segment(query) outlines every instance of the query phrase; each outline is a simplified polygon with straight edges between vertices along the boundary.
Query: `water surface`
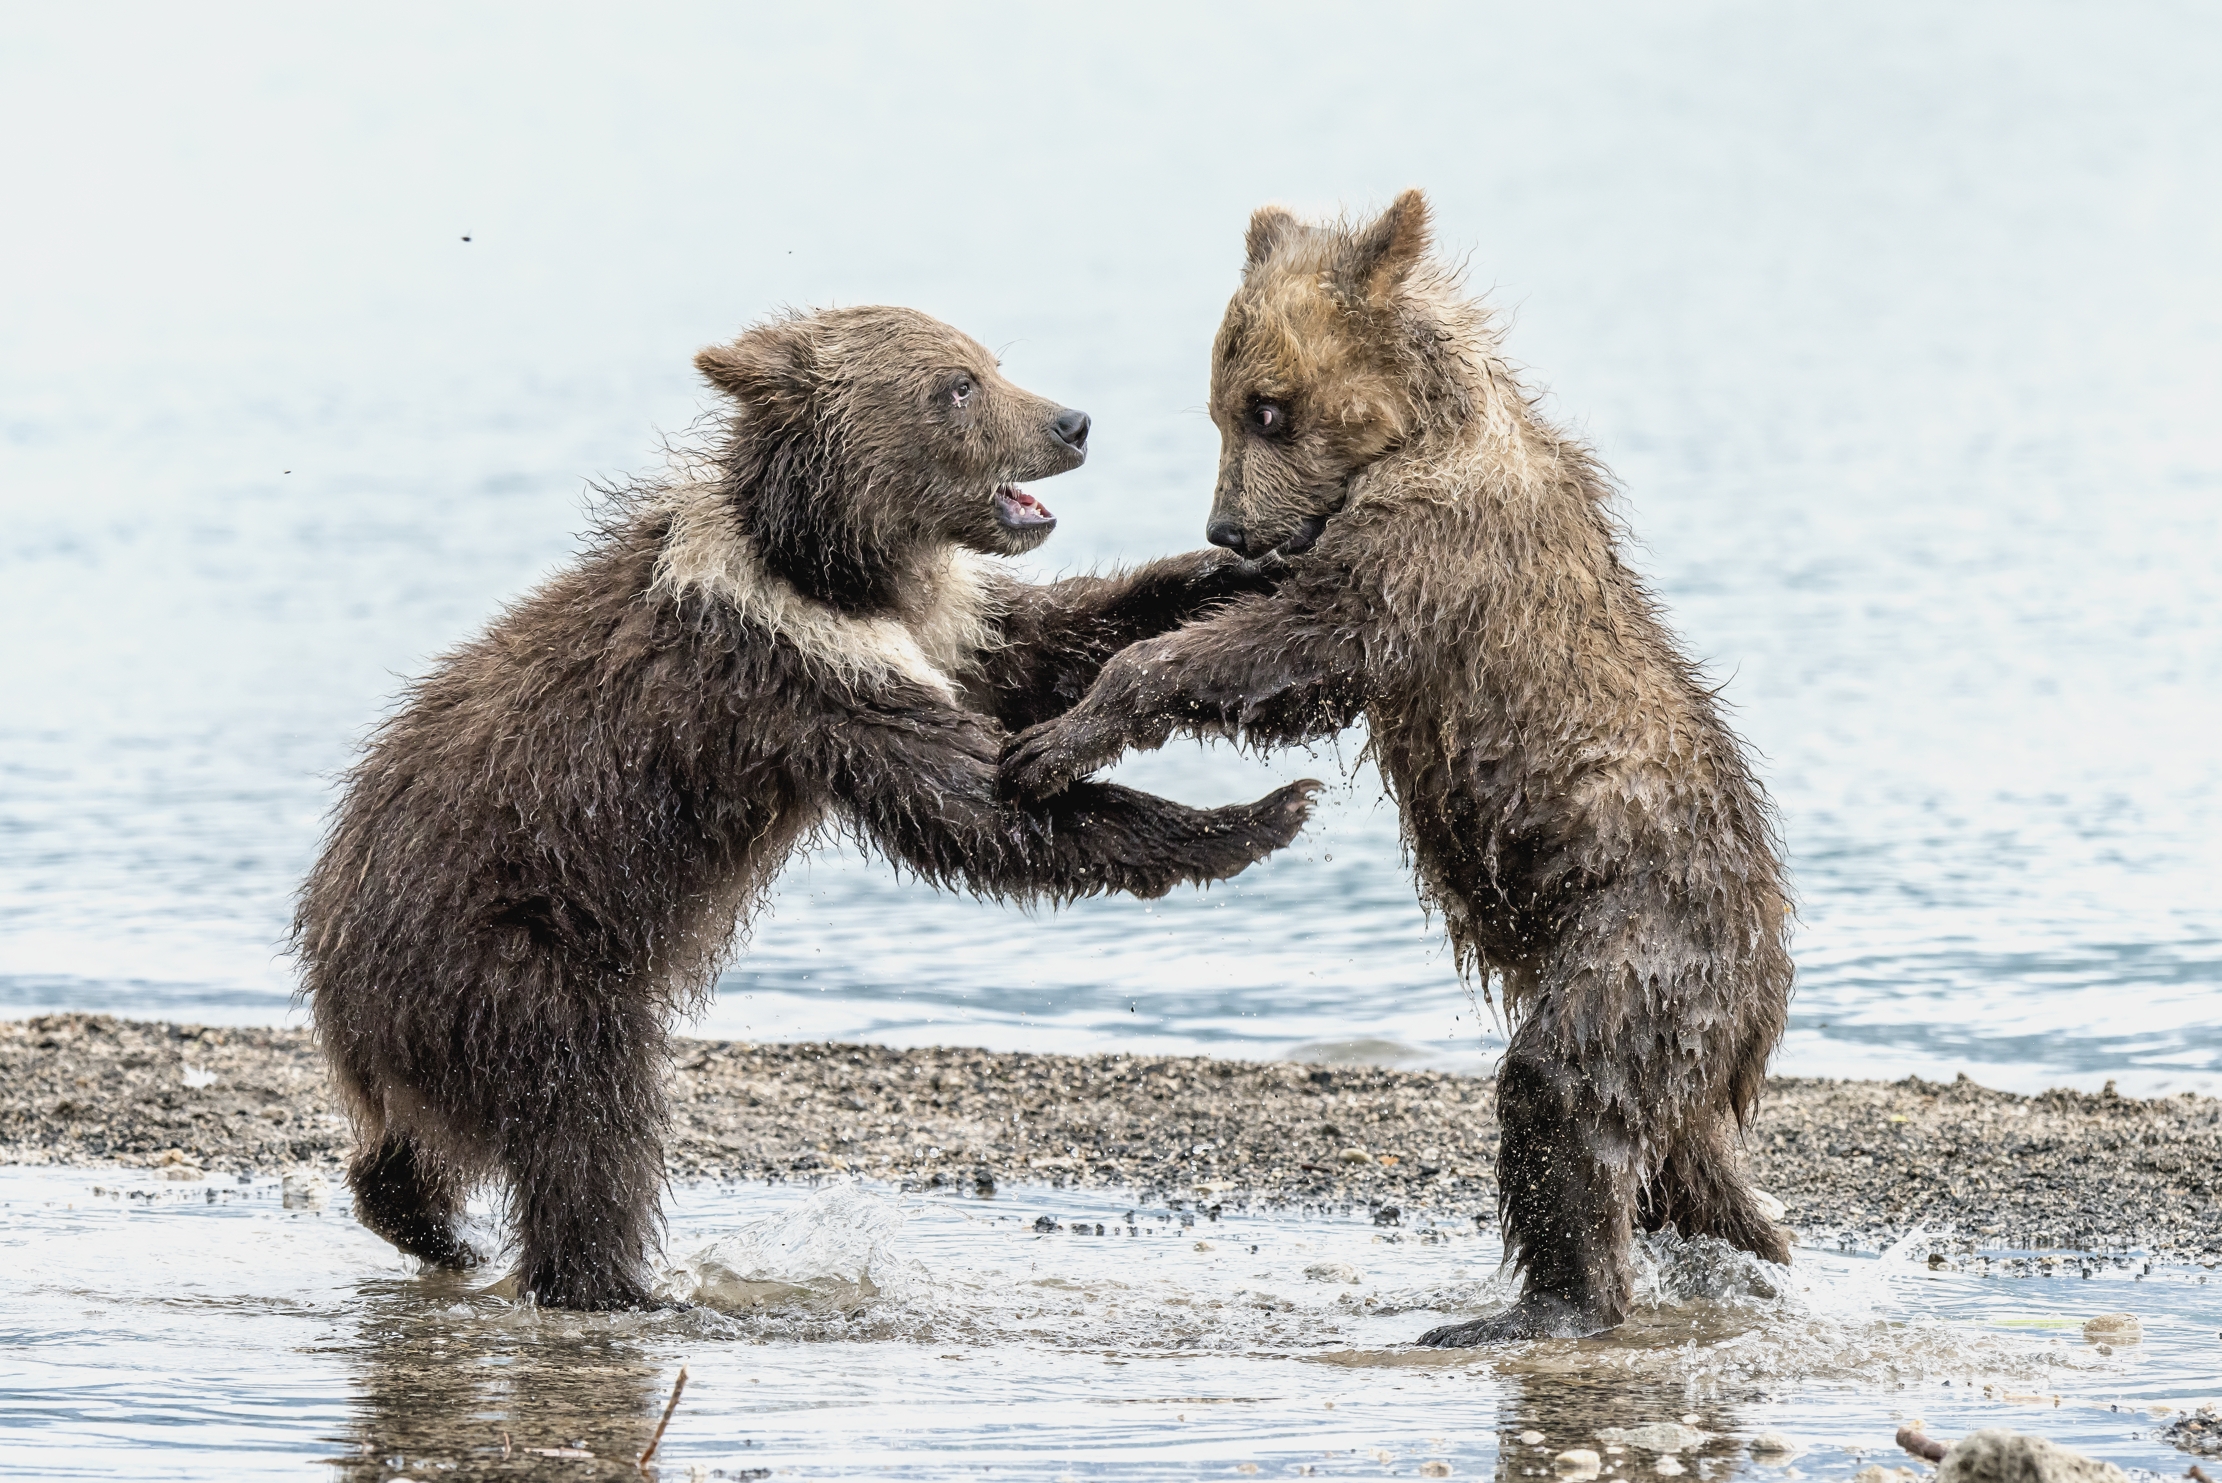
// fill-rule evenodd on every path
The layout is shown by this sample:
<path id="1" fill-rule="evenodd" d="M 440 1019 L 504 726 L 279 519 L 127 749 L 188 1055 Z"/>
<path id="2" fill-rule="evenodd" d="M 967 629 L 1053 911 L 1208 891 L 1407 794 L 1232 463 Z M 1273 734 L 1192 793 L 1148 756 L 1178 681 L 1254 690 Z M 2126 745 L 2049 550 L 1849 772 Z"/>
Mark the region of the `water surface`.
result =
<path id="1" fill-rule="evenodd" d="M 1621 476 L 1641 562 L 1762 757 L 1801 893 L 1800 987 L 1784 1070 L 1869 1075 L 1969 1073 L 1993 1085 L 2222 1090 L 2222 627 L 2222 279 L 2222 18 L 2178 4 L 1795 7 L 1397 8 L 1364 24 L 1305 6 L 1128 8 L 1117 25 L 1074 12 L 847 8 L 837 18 L 676 5 L 651 14 L 237 11 L 215 28 L 176 10 L 16 10 L 0 23 L 0 182 L 12 223 L 0 246 L 0 729 L 0 1014 L 70 1007 L 216 1021 L 280 1021 L 292 983 L 277 949 L 339 767 L 398 686 L 564 557 L 585 520 L 586 481 L 640 469 L 703 408 L 690 353 L 782 303 L 917 303 L 1001 347 L 1011 375 L 1096 415 L 1090 466 L 1041 490 L 1064 524 L 1034 566 L 1044 574 L 1198 545 L 1214 465 L 1204 359 L 1253 205 L 1376 204 L 1413 182 L 1432 190 L 1444 245 L 1513 317 L 1510 345 Z M 720 1034 L 1401 1059 L 1479 1068 L 1497 1043 L 1416 904 L 1374 773 L 1357 766 L 1300 848 L 1228 888 L 1039 916 L 932 894 L 836 849 L 789 874 L 702 1028 Z M 1254 761 L 1188 745 L 1126 767 L 1127 777 L 1198 803 L 1245 796 L 1358 755 L 1356 735 L 1337 752 Z"/>
<path id="2" fill-rule="evenodd" d="M 2222 1292 L 2199 1268 L 2099 1262 L 2083 1276 L 2025 1278 L 1928 1269 L 1916 1246 L 1860 1255 L 1805 1249 L 1783 1270 L 1720 1248 L 1649 1250 L 1637 1314 L 1615 1337 L 1475 1354 L 1412 1350 L 1418 1331 L 1502 1298 L 1494 1238 L 1411 1211 L 1382 1227 L 1363 1209 L 1264 1214 L 1130 1203 L 1116 1192 L 1007 1189 L 990 1199 L 862 1186 L 687 1186 L 673 1192 L 669 1290 L 704 1305 L 687 1312 L 600 1317 L 525 1310 L 487 1294 L 488 1276 L 421 1275 L 334 1205 L 287 1210 L 274 1180 L 187 1186 L 126 1172 L 0 1170 L 0 1247 L 12 1294 L 0 1331 L 0 1469 L 35 1476 L 293 1477 L 321 1459 L 336 1478 L 548 1469 L 612 1476 L 641 1450 L 682 1364 L 690 1378 L 659 1454 L 663 1477 L 803 1476 L 1195 1478 L 1216 1475 L 1528 1477 L 1566 1447 L 1614 1445 L 1599 1430 L 1685 1423 L 1703 1432 L 1676 1459 L 1696 1479 L 1846 1478 L 1867 1462 L 1902 1463 L 1890 1440 L 1906 1418 L 1948 1438 L 1988 1424 L 2031 1430 L 2129 1467 L 2179 1474 L 2184 1458 L 2154 1439 L 2166 1410 L 2213 1399 Z M 2091 1315 L 2137 1312 L 2144 1341 L 2101 1350 L 2081 1334 Z M 1624 1441 L 1606 1477 L 1660 1477 L 1659 1453 Z M 1753 1455 L 1752 1439 L 1771 1430 L 1798 1444 L 1795 1456 Z"/>

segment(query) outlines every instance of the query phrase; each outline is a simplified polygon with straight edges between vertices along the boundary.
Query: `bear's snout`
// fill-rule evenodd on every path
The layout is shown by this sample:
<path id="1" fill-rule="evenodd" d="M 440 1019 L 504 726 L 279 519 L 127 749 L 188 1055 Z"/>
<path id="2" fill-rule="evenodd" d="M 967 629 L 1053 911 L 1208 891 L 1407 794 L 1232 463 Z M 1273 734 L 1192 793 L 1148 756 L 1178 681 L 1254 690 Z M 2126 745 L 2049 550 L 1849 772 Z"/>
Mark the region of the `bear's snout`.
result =
<path id="1" fill-rule="evenodd" d="M 1091 420 L 1085 412 L 1068 408 L 1059 412 L 1050 425 L 1051 436 L 1060 443 L 1084 460 Z"/>

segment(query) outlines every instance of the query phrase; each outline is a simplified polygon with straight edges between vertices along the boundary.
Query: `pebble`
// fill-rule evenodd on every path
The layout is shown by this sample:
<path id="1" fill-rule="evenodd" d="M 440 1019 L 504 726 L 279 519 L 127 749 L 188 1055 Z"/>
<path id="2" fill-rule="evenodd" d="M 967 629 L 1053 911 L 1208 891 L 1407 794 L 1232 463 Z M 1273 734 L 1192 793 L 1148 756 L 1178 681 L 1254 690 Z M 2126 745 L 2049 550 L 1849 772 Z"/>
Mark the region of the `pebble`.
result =
<path id="1" fill-rule="evenodd" d="M 1794 1455 L 1800 1450 L 1798 1444 L 1780 1431 L 1765 1431 L 1754 1436 L 1749 1443 L 1749 1451 L 1756 1458 L 1772 1458 L 1785 1460 Z"/>
<path id="2" fill-rule="evenodd" d="M 1654 1471 L 1661 1476 L 1678 1476 L 1686 1471 L 1682 1464 L 1672 1455 L 1663 1455 L 1654 1463 Z"/>
<path id="3" fill-rule="evenodd" d="M 1554 1469 L 1564 1475 L 1571 1477 L 1594 1477 L 1601 1471 L 1602 1459 L 1598 1452 L 1583 1447 L 1560 1452 L 1553 1459 Z"/>
<path id="4" fill-rule="evenodd" d="M 1517 1440 L 1524 1445 L 1531 1446 L 1541 1444 L 1545 1439 L 1545 1434 L 1533 1429 L 1519 1432 Z"/>
<path id="5" fill-rule="evenodd" d="M 1922 1476 L 1911 1468 L 1903 1466 L 1888 1468 L 1875 1464 L 1870 1464 L 1855 1472 L 1853 1483 L 1913 1483 Z"/>
<path id="6" fill-rule="evenodd" d="M 820 1179 L 839 1166 L 878 1182 L 987 1191 L 999 1180 L 1046 1181 L 1190 1202 L 1199 1190 L 1264 1204 L 1354 1197 L 1402 1208 L 1404 1225 L 1495 1217 L 1497 1134 L 1492 1081 L 1437 1071 L 1230 1061 L 1142 1052 L 1084 1057 L 821 1043 L 765 1044 L 674 1038 L 665 1170 L 672 1179 Z M 1968 1234 L 1959 1243 L 2197 1255 L 2212 1237 L 2205 1171 L 2222 1164 L 2222 1102 L 2207 1097 L 2124 1098 L 2057 1090 L 2028 1098 L 1964 1082 L 1777 1079 L 1770 1080 L 1748 1135 L 1753 1178 L 1786 1204 L 1783 1220 L 1836 1241 L 1871 1242 L 1902 1236 L 1909 1208 Z M 68 1012 L 0 1023 L 0 1161 L 223 1170 L 313 1165 L 336 1177 L 352 1135 L 308 1031 L 181 1025 Z M 192 1093 L 192 1126 L 178 1127 L 173 1102 L 188 1065 L 211 1079 Z M 1358 1126 L 1386 1150 L 1409 1150 L 1387 1165 L 1351 1139 Z M 2103 1199 L 2075 1175 L 2096 1161 L 2110 1170 Z"/>
<path id="7" fill-rule="evenodd" d="M 281 1203 L 285 1209 L 318 1209 L 324 1205 L 328 1197 L 328 1184 L 323 1175 L 314 1169 L 302 1168 L 289 1171 L 281 1179 Z"/>
<path id="8" fill-rule="evenodd" d="M 1317 1263 L 1304 1268 L 1304 1277 L 1316 1281 L 1343 1284 L 1357 1284 L 1363 1281 L 1359 1268 L 1347 1263 Z"/>
<path id="9" fill-rule="evenodd" d="M 2142 1332 L 2140 1319 L 2127 1311 L 2094 1316 L 2083 1324 L 2082 1331 L 2087 1341 L 2113 1345 L 2141 1343 Z"/>
<path id="10" fill-rule="evenodd" d="M 1632 1428 L 1603 1428 L 1596 1433 L 1600 1440 L 1610 1444 L 1620 1444 L 1658 1453 L 1675 1453 L 1700 1447 L 1710 1435 L 1694 1426 L 1672 1422 L 1660 1422 Z"/>

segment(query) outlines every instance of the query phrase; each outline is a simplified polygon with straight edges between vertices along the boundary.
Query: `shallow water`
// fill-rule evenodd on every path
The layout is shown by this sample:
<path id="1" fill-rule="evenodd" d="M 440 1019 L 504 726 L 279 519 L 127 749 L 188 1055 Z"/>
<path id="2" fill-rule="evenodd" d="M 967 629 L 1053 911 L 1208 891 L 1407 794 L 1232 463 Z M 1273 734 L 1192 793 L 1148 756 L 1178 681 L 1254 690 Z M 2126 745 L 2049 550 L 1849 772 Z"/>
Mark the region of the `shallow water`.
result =
<path id="1" fill-rule="evenodd" d="M 491 1274 L 422 1276 L 333 1204 L 287 1210 L 276 1183 L 149 1183 L 145 1172 L 0 1170 L 0 1256 L 12 1295 L 0 1323 L 0 1471 L 31 1476 L 296 1477 L 314 1459 L 346 1478 L 478 1469 L 548 1467 L 543 1448 L 587 1451 L 607 1474 L 640 1450 L 682 1364 L 690 1377 L 659 1455 L 665 1478 L 766 1468 L 798 1476 L 1089 1476 L 1134 1478 L 1289 1473 L 1528 1476 L 1568 1446 L 1606 1447 L 1597 1432 L 1683 1420 L 1709 1434 L 1679 1457 L 1693 1478 L 1845 1477 L 1868 1460 L 1899 1464 L 1892 1433 L 1908 1417 L 1946 1439 L 1987 1424 L 2027 1428 L 2124 1465 L 2180 1474 L 2184 1458 L 2154 1439 L 2157 1408 L 2214 1400 L 2222 1285 L 2201 1268 L 2102 1264 L 2088 1277 L 2014 1277 L 1928 1269 L 1915 1248 L 1863 1255 L 1804 1249 L 1786 1272 L 1721 1249 L 1649 1251 L 1639 1312 L 1614 1338 L 1451 1354 L 1409 1347 L 1422 1329 L 1496 1299 L 1494 1238 L 1411 1211 L 1382 1227 L 1363 1209 L 1271 1214 L 1130 1206 L 1114 1193 L 1008 1188 L 990 1198 L 854 1186 L 682 1186 L 670 1201 L 670 1292 L 707 1305 L 679 1313 L 594 1317 L 523 1310 L 488 1294 Z M 2138 1313 L 2145 1338 L 2103 1354 L 2081 1336 L 2083 1319 L 2113 1310 Z M 1656 1476 L 1657 1454 L 1624 1443 L 1607 1476 Z M 1748 1443 L 1771 1430 L 1799 1444 L 1795 1458 L 1755 1459 Z"/>
<path id="2" fill-rule="evenodd" d="M 1433 190 L 1444 241 L 1518 318 L 1510 343 L 1624 479 L 1642 561 L 1765 760 L 1802 894 L 1801 989 L 1783 1070 L 1974 1076 L 1993 1085 L 2222 1089 L 2222 629 L 2222 278 L 2222 18 L 2209 8 L 2124 6 L 1413 8 L 1362 29 L 1300 7 L 1174 7 L 1111 26 L 1037 10 L 963 22 L 915 7 L 783 15 L 680 5 L 625 19 L 429 12 L 405 22 L 271 8 L 228 28 L 149 7 L 124 26 L 66 7 L 0 17 L 0 121 L 31 145 L 0 158 L 12 225 L 1 244 L 0 496 L 0 1014 L 69 1006 L 249 1023 L 286 1016 L 285 915 L 348 749 L 396 687 L 568 550 L 586 479 L 650 465 L 656 436 L 696 415 L 691 351 L 780 303 L 912 301 L 1002 346 L 1012 375 L 1096 414 L 1092 463 L 1042 491 L 1064 520 L 1045 571 L 1198 545 L 1216 441 L 1202 414 L 1206 350 L 1254 204 L 1375 203 L 1414 181 Z M 1416 905 L 1372 771 L 1360 768 L 1297 852 L 1223 890 L 1037 917 L 931 894 L 838 851 L 790 874 L 703 1028 L 712 1033 L 1485 1063 L 1494 1045 Z M 1127 771 L 1188 800 L 1228 799 L 1336 762 L 1179 748 Z"/>

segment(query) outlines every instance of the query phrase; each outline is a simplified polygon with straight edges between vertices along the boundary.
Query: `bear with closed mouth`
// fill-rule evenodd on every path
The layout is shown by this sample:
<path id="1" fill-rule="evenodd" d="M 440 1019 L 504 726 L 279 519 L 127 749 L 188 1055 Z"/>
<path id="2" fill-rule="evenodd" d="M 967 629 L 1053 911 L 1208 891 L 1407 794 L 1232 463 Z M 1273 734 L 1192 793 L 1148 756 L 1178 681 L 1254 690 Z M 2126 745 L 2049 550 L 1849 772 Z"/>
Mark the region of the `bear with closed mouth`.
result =
<path id="1" fill-rule="evenodd" d="M 1114 657 L 1085 700 L 1015 740 L 1004 774 L 1016 797 L 1047 798 L 1133 747 L 1157 747 L 1177 733 L 1233 736 L 1258 747 L 1310 743 L 1364 720 L 1426 902 L 1443 916 L 1462 971 L 1501 987 L 1512 1034 L 1498 1074 L 1500 1221 L 1524 1286 L 1510 1310 L 1423 1335 L 1434 1346 L 1596 1331 L 1619 1324 L 1632 1297 L 1631 1234 L 1671 1224 L 1785 1262 L 1789 1245 L 1742 1169 L 1735 1146 L 1785 1026 L 1794 967 L 1787 946 L 1790 905 L 1773 814 L 1742 747 L 1647 586 L 1625 562 L 1610 478 L 1588 447 L 1546 418 L 1502 351 L 1498 325 L 1431 256 L 1427 205 L 1415 190 L 1371 223 L 1312 225 L 1271 207 L 1251 219 L 1244 272 L 1214 342 L 1210 408 L 1223 442 L 1207 536 L 1218 545 L 1290 566 L 1280 587 Z"/>
<path id="2" fill-rule="evenodd" d="M 841 831 L 928 883 L 1013 901 L 1060 901 L 1114 891 L 1144 896 L 1233 876 L 1297 836 L 1318 786 L 1306 780 L 1247 805 L 1197 810 L 1119 786 L 1080 785 L 1038 805 L 999 797 L 995 767 L 1008 730 L 1050 718 L 1082 695 L 1110 655 L 1272 583 L 1255 565 L 1218 550 L 1165 559 L 1119 575 L 1028 584 L 997 560 L 1038 547 L 1056 522 L 1026 484 L 1079 466 L 1089 419 L 1011 384 L 979 343 L 915 310 L 865 306 L 776 318 L 696 358 L 731 409 L 705 447 L 675 454 L 669 471 L 617 492 L 586 551 L 416 682 L 365 745 L 298 901 L 293 938 L 318 1036 L 359 1136 L 348 1176 L 363 1224 L 426 1263 L 462 1268 L 481 1259 L 457 1230 L 464 1195 L 484 1181 L 505 1186 L 519 1247 L 518 1289 L 543 1305 L 597 1309 L 645 1304 L 661 1184 L 667 1027 L 708 994 L 741 929 L 790 857 Z"/>

